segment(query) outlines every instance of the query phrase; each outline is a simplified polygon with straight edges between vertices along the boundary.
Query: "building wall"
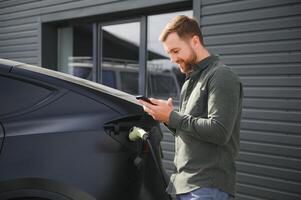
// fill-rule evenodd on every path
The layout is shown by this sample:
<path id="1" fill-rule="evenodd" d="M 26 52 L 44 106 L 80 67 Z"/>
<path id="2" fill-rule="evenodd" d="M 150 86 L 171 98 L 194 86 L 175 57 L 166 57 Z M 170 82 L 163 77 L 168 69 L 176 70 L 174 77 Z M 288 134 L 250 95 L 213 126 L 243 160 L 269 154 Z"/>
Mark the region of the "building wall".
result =
<path id="1" fill-rule="evenodd" d="M 238 171 L 238 199 L 243 200 L 265 199 L 270 200 L 287 200 L 301 199 L 301 65 L 301 1 L 295 0 L 246 0 L 242 1 L 232 0 L 200 0 L 200 20 L 206 44 L 211 52 L 220 54 L 223 61 L 234 69 L 243 82 L 245 94 L 242 124 L 241 129 L 241 150 L 237 161 Z M 37 65 L 40 61 L 40 23 L 71 19 L 127 10 L 136 9 L 174 2 L 182 2 L 175 0 L 142 0 L 138 1 L 88 0 L 6 0 L 0 0 L 0 57 Z M 162 143 L 164 154 L 164 164 L 168 173 L 172 172 L 173 166 L 172 162 L 174 154 L 174 138 L 164 128 L 164 139 Z"/>
<path id="2" fill-rule="evenodd" d="M 40 64 L 41 55 L 41 37 L 40 33 L 41 31 L 40 23 L 47 23 L 78 18 L 84 18 L 120 12 L 128 11 L 120 15 L 124 17 L 139 9 L 143 9 L 152 7 L 154 9 L 162 9 L 157 5 L 166 5 L 178 3 L 188 2 L 188 0 L 42 0 L 0 0 L 0 57 L 3 58 L 24 62 L 30 64 Z M 43 37 L 47 37 L 44 34 Z"/>
<path id="3" fill-rule="evenodd" d="M 263 1 L 259 0 L 234 1 L 228 0 L 202 0 L 200 21 L 206 45 L 211 52 L 218 53 L 226 64 L 232 67 L 235 72 L 239 75 L 244 85 L 244 104 L 241 128 L 241 143 L 239 157 L 237 161 L 238 173 L 238 199 L 243 200 L 265 199 L 274 200 L 293 200 L 301 199 L 301 63 L 301 2 L 297 0 L 267 0 Z M 172 162 L 174 145 L 172 137 L 166 132 L 163 148 L 166 159 L 165 165 L 171 173 L 173 167 Z"/>

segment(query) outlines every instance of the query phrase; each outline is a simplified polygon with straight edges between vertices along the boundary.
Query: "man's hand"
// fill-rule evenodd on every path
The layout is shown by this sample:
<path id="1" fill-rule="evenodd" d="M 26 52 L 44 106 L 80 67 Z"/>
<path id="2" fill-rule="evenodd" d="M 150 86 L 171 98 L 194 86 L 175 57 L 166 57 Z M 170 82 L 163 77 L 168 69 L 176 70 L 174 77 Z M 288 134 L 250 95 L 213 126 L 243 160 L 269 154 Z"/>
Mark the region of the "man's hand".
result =
<path id="1" fill-rule="evenodd" d="M 156 105 L 153 105 L 142 100 L 138 100 L 141 105 L 142 103 L 144 111 L 148 113 L 150 115 L 156 120 L 167 124 L 169 123 L 169 118 L 170 114 L 173 110 L 173 105 L 172 98 L 170 98 L 166 101 L 167 100 L 163 100 L 152 98 L 150 98 L 150 101 Z"/>

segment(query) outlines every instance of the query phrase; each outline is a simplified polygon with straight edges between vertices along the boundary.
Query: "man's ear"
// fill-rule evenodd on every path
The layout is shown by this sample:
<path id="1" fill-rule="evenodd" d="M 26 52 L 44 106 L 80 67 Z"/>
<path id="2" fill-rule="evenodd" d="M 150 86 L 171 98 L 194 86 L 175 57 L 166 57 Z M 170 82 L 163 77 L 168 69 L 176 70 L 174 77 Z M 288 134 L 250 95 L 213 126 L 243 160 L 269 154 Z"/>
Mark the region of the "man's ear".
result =
<path id="1" fill-rule="evenodd" d="M 191 41 L 194 47 L 199 47 L 201 45 L 200 40 L 198 36 L 194 35 L 191 39 Z"/>

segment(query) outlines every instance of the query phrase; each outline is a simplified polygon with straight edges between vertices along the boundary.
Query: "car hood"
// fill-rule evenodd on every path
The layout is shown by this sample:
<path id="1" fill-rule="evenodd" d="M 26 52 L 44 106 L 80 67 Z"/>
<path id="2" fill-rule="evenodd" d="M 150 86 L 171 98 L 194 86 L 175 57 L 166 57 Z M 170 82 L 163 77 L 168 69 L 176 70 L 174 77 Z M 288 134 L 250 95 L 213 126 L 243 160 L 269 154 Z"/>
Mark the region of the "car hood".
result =
<path id="1" fill-rule="evenodd" d="M 76 84 L 93 89 L 94 90 L 109 94 L 116 97 L 120 98 L 138 105 L 140 105 L 134 96 L 125 92 L 97 83 L 84 79 L 75 76 L 60 72 L 44 68 L 18 62 L 4 59 L 0 59 L 0 68 L 2 64 L 3 65 L 7 67 L 9 66 L 10 68 L 10 72 L 13 68 L 17 68 L 45 75 L 52 77 L 69 82 Z"/>

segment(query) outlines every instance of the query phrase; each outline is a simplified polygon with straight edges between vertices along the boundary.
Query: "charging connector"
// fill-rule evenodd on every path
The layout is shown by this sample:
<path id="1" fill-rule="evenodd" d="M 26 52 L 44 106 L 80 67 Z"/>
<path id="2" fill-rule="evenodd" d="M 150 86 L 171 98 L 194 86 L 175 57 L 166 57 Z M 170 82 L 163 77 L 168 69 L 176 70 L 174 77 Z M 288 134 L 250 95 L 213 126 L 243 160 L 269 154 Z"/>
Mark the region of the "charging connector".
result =
<path id="1" fill-rule="evenodd" d="M 147 132 L 141 128 L 137 127 L 134 126 L 130 131 L 129 135 L 129 139 L 132 141 L 138 141 L 136 140 L 142 139 L 146 141 L 149 135 L 148 132 Z"/>

